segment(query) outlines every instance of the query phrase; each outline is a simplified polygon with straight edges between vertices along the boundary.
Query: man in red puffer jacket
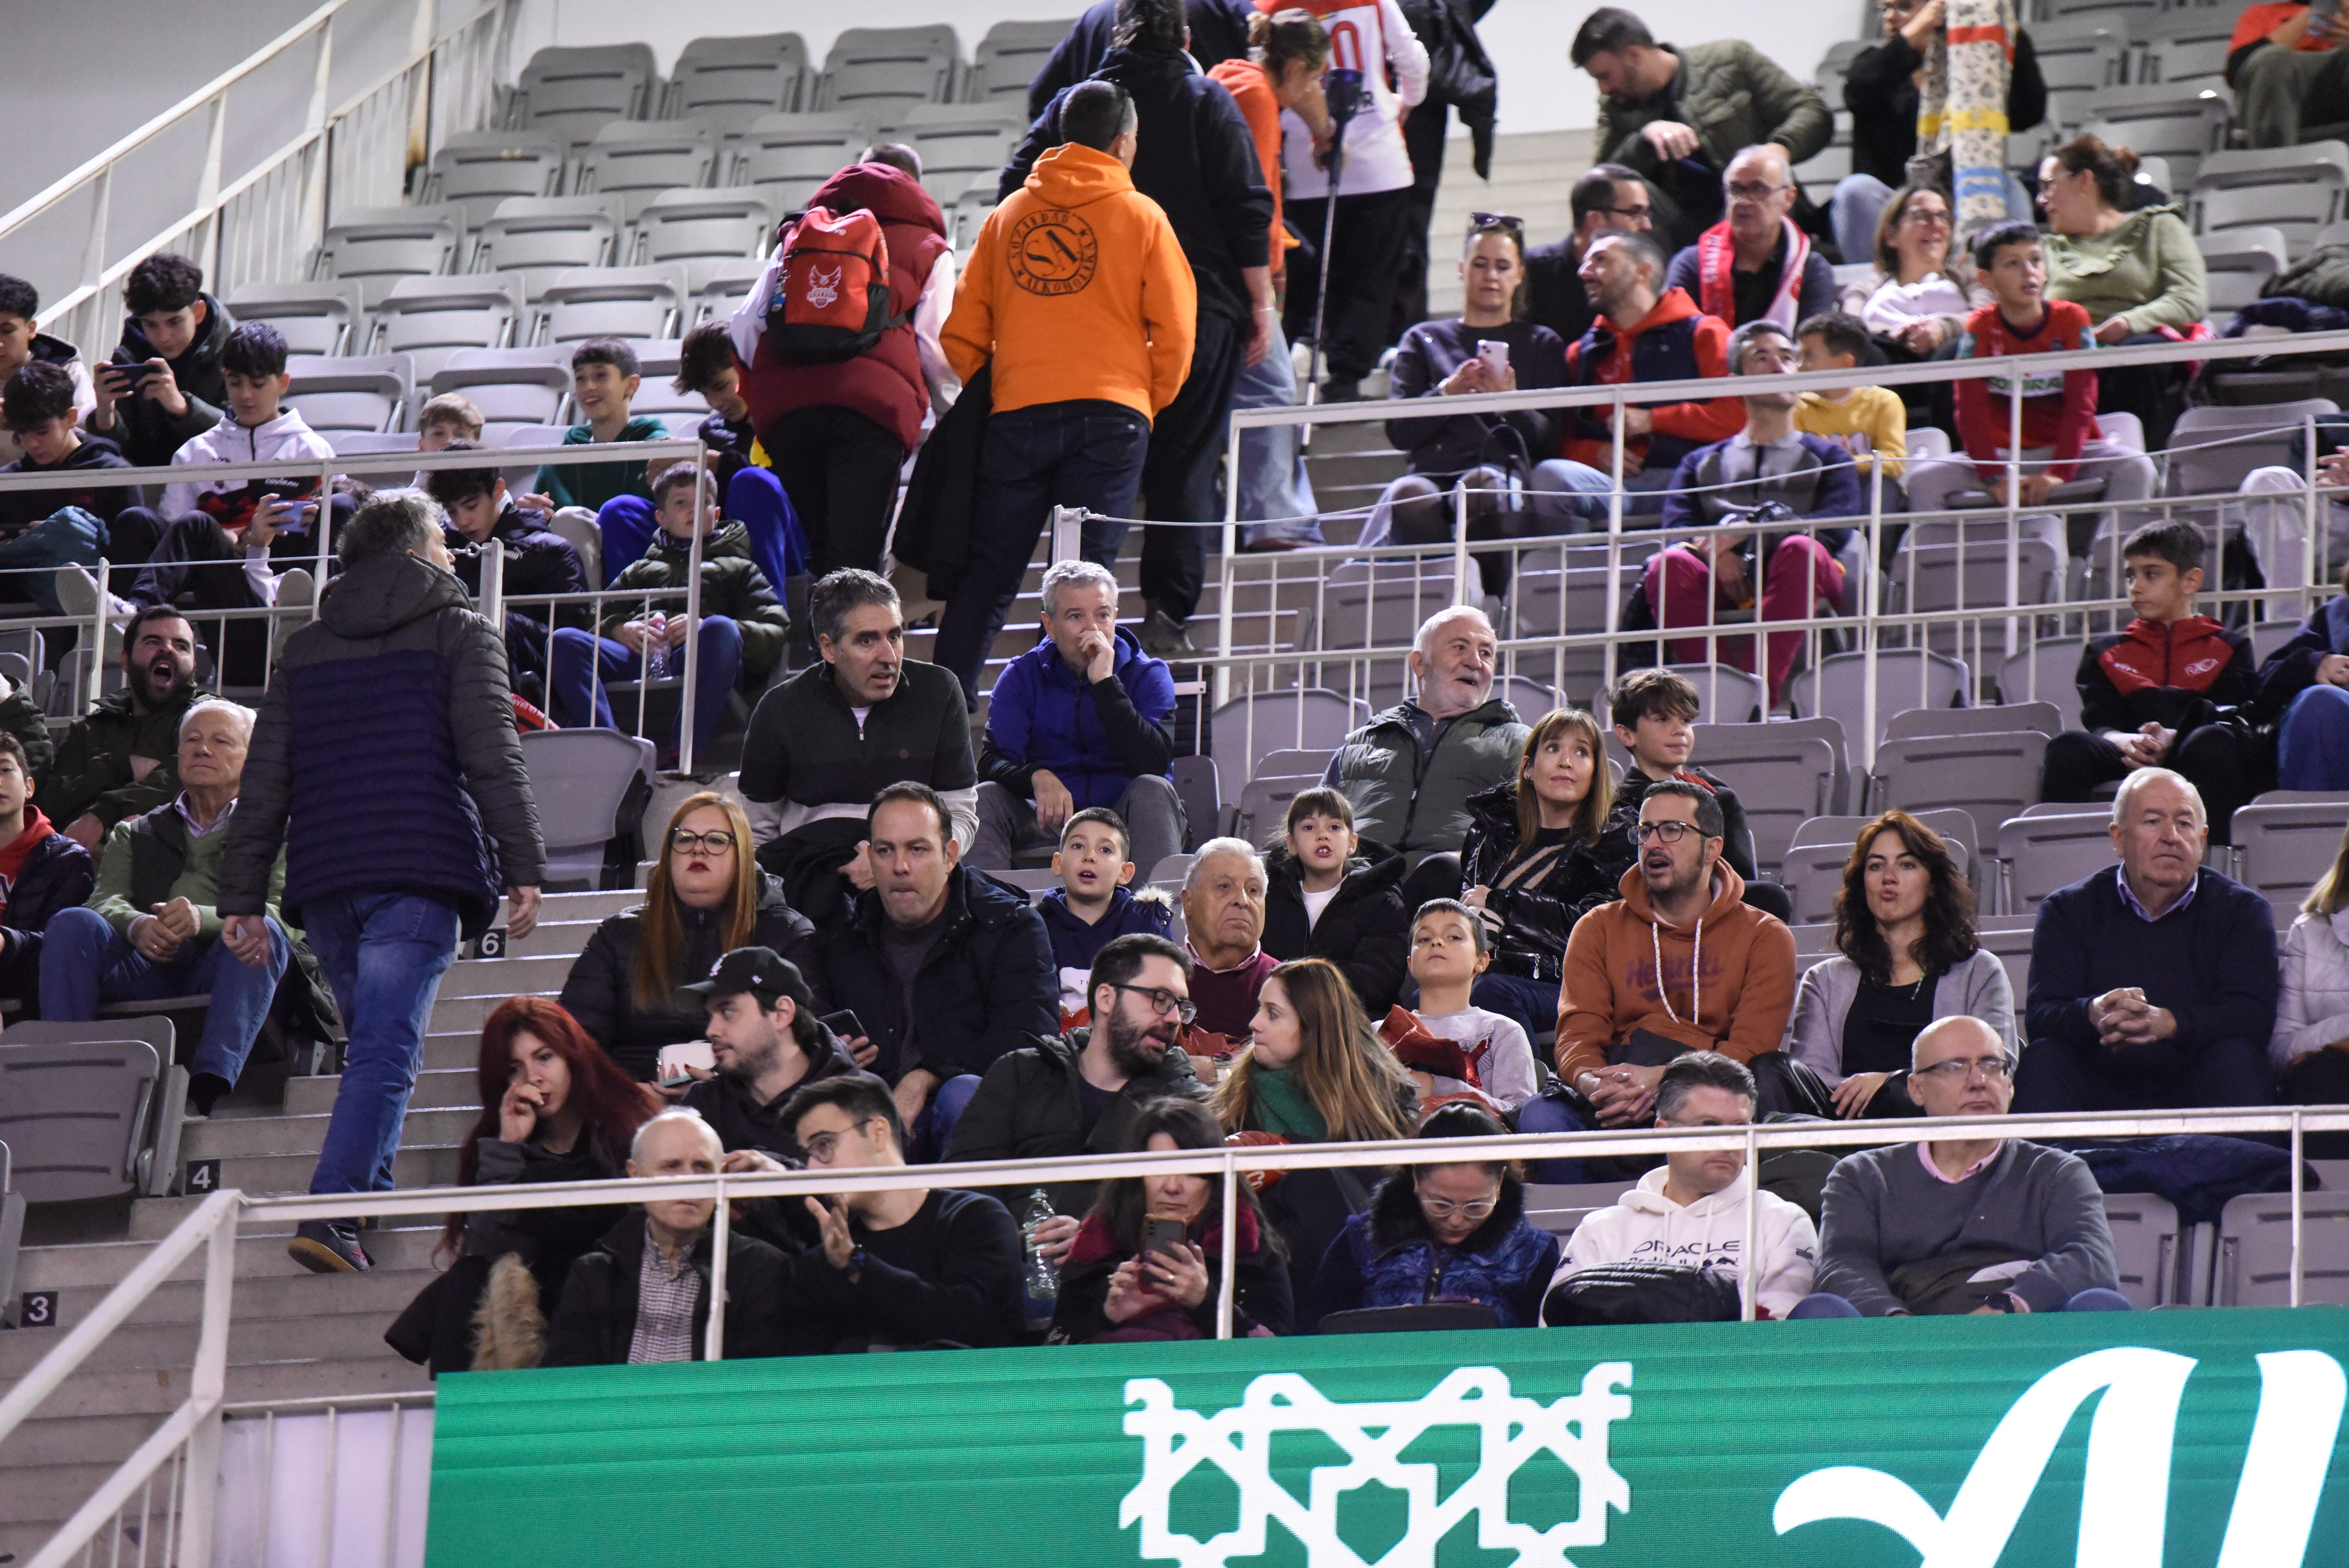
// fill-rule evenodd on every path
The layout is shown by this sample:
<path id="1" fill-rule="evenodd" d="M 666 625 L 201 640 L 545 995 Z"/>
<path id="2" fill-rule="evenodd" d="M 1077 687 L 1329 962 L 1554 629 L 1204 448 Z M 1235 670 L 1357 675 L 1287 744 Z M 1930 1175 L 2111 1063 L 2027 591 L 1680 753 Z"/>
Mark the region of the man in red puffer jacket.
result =
<path id="1" fill-rule="evenodd" d="M 2258 692 L 2258 663 L 2246 636 L 2193 611 L 2203 580 L 2204 540 L 2189 522 L 2167 522 L 2144 526 L 2127 538 L 2122 551 L 2135 618 L 2123 632 L 2093 640 L 2083 657 L 2076 678 L 2085 727 L 2052 738 L 2045 754 L 2041 797 L 2044 801 L 2090 801 L 2097 787 L 2145 767 L 2167 767 L 2185 776 L 2202 793 L 2213 842 L 2227 843 L 2231 812 L 2255 797 L 2271 768 L 2264 745 L 2237 714 Z"/>
<path id="2" fill-rule="evenodd" d="M 845 361 L 817 365 L 788 364 L 766 340 L 766 310 L 777 285 L 783 247 L 729 325 L 735 353 L 748 368 L 740 387 L 758 438 L 809 537 L 812 573 L 817 579 L 843 566 L 879 572 L 901 469 L 919 440 L 926 416 L 935 402 L 943 408 L 959 388 L 938 345 L 938 333 L 953 303 L 955 266 L 941 210 L 915 176 L 887 164 L 865 160 L 844 167 L 811 197 L 808 205 L 838 213 L 869 210 L 879 222 L 888 253 L 892 326 L 871 351 Z"/>

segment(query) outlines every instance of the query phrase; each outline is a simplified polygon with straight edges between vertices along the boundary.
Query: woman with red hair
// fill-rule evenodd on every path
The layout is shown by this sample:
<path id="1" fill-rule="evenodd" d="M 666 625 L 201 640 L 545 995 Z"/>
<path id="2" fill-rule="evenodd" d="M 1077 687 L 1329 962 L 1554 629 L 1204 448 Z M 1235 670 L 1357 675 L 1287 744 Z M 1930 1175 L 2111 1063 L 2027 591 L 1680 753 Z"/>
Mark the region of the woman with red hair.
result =
<path id="1" fill-rule="evenodd" d="M 498 1006 L 484 1025 L 477 1063 L 481 1114 L 460 1150 L 458 1183 L 464 1186 L 536 1184 L 621 1177 L 636 1130 L 660 1107 L 655 1094 L 622 1070 L 557 1001 L 542 996 L 515 996 Z M 454 1263 L 403 1315 L 386 1337 L 403 1354 L 441 1371 L 535 1366 L 569 1265 L 616 1222 L 623 1209 L 617 1206 L 475 1212 L 450 1215 L 435 1256 L 456 1255 Z"/>

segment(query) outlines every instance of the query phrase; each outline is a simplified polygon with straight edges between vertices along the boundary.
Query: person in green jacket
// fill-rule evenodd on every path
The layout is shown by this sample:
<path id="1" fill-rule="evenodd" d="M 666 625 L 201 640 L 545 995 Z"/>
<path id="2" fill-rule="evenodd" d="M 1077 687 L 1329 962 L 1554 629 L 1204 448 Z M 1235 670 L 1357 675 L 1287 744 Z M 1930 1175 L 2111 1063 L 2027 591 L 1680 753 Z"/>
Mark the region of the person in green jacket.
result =
<path id="1" fill-rule="evenodd" d="M 189 1099 L 192 1114 L 204 1117 L 234 1084 L 265 1021 L 301 934 L 285 925 L 279 910 L 285 872 L 282 851 L 271 872 L 266 896 L 267 954 L 261 965 L 242 963 L 220 939 L 219 872 L 238 797 L 254 714 L 240 705 L 212 696 L 192 705 L 181 723 L 175 770 L 184 786 L 169 802 L 112 827 L 99 861 L 97 883 L 85 906 L 60 910 L 45 928 L 40 975 L 41 1015 L 45 1020 L 89 1021 L 101 1003 L 205 994 L 212 998 L 191 1067 Z"/>
<path id="2" fill-rule="evenodd" d="M 160 604 L 140 610 L 123 632 L 124 687 L 100 698 L 67 733 L 45 770 L 36 763 L 36 800 L 59 830 L 97 854 L 108 831 L 123 820 L 170 803 L 180 789 L 176 762 L 180 725 L 196 697 L 194 631 L 179 609 Z"/>
<path id="3" fill-rule="evenodd" d="M 2130 206 L 2138 161 L 2134 152 L 2084 135 L 2055 149 L 2041 164 L 2041 203 L 2051 229 L 2043 242 L 2047 265 L 2046 297 L 2075 302 L 2088 311 L 2098 345 L 2147 345 L 2183 339 L 2203 322 L 2208 307 L 2207 273 L 2202 255 L 2178 205 Z M 2178 364 L 2113 367 L 2099 371 L 2098 414 L 2133 413 L 2143 426 L 2147 451 L 2162 449 L 2182 408 L 2186 366 Z"/>
<path id="4" fill-rule="evenodd" d="M 788 615 L 751 554 L 748 532 L 739 522 L 719 524 L 714 507 L 705 503 L 696 520 L 698 465 L 688 459 L 667 468 L 654 483 L 658 530 L 647 552 L 621 572 L 611 587 L 640 596 L 620 600 L 605 618 L 599 636 L 577 628 L 559 627 L 552 634 L 548 690 L 558 723 L 615 727 L 607 683 L 683 674 L 683 645 L 694 624 L 687 616 L 687 580 L 695 533 L 702 537 L 702 558 L 695 721 L 696 751 L 705 747 L 738 684 L 758 692 L 781 664 L 790 626 Z"/>
<path id="5" fill-rule="evenodd" d="M 643 554 L 654 533 L 650 484 L 657 463 L 620 460 L 545 463 L 537 470 L 536 493 L 519 499 L 523 509 L 589 514 L 603 536 L 601 557 L 606 582 Z M 632 416 L 631 404 L 640 386 L 639 364 L 634 350 L 623 340 L 598 338 L 581 343 L 573 354 L 574 402 L 583 419 L 566 429 L 562 446 L 665 440 L 668 429 L 659 418 Z"/>

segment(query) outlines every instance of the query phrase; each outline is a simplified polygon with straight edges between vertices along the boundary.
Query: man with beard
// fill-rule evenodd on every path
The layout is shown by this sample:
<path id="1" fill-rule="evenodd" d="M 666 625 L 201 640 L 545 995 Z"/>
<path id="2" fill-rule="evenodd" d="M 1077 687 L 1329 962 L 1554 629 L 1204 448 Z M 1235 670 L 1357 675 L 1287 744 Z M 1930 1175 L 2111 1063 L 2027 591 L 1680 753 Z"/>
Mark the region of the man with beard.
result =
<path id="1" fill-rule="evenodd" d="M 829 1078 L 861 1074 L 848 1048 L 814 1016 L 812 989 L 797 965 L 764 946 L 747 946 L 724 954 L 705 981 L 680 987 L 701 997 L 708 1010 L 707 1037 L 712 1047 L 715 1073 L 687 1087 L 680 1103 L 700 1114 L 716 1130 L 728 1156 L 728 1171 L 773 1168 L 776 1161 L 797 1161 L 801 1152 L 791 1130 L 791 1107 L 804 1087 Z"/>
<path id="2" fill-rule="evenodd" d="M 124 688 L 101 697 L 68 731 L 36 792 L 42 809 L 65 834 L 94 853 L 104 837 L 118 822 L 169 803 L 179 792 L 176 759 L 181 721 L 195 698 L 195 635 L 181 612 L 166 604 L 140 610 L 123 634 Z"/>
<path id="3" fill-rule="evenodd" d="M 1165 1097 L 1204 1098 L 1206 1094 L 1178 1041 L 1193 1013 L 1188 989 L 1193 961 L 1180 945 L 1161 935 L 1137 933 L 1113 938 L 1098 954 L 1088 975 L 1087 994 L 1092 1024 L 1006 1054 L 990 1066 L 958 1123 L 946 1158 L 951 1162 L 1123 1152 L 1132 1148 L 1129 1131 L 1142 1106 Z M 1045 1189 L 1057 1214 L 1036 1233 L 1043 1253 L 1058 1263 L 1093 1202 L 1093 1181 L 1050 1184 Z M 1005 1190 L 995 1193 L 1017 1212 L 1024 1201 L 1019 1191 Z"/>

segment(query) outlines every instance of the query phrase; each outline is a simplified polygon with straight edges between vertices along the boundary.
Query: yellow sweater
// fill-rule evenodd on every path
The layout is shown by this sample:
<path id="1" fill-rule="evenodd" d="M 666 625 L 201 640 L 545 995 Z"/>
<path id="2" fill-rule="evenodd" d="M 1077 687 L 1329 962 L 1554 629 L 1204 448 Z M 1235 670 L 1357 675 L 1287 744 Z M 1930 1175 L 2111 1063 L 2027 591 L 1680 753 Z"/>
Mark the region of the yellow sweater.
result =
<path id="1" fill-rule="evenodd" d="M 1832 401 L 1816 393 L 1804 393 L 1792 417 L 1795 430 L 1837 440 L 1851 450 L 1862 477 L 1869 472 L 1873 454 L 1882 454 L 1887 479 L 1898 480 L 1903 472 L 1906 446 L 1906 411 L 1900 397 L 1889 389 L 1873 386 L 1855 388 L 1840 401 Z"/>

